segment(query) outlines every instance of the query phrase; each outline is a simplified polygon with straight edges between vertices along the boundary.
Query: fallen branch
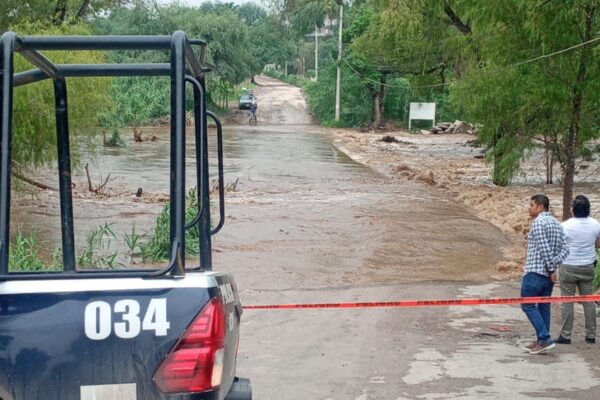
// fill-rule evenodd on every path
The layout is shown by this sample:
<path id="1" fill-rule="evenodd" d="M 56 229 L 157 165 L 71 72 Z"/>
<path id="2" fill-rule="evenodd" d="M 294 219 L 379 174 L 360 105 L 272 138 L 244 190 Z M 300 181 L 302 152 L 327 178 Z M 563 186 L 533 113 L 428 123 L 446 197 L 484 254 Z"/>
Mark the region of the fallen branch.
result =
<path id="1" fill-rule="evenodd" d="M 35 186 L 44 190 L 48 190 L 57 191 L 57 189 L 55 188 L 40 182 L 27 177 L 13 170 L 12 175 L 16 178 L 34 186 Z"/>

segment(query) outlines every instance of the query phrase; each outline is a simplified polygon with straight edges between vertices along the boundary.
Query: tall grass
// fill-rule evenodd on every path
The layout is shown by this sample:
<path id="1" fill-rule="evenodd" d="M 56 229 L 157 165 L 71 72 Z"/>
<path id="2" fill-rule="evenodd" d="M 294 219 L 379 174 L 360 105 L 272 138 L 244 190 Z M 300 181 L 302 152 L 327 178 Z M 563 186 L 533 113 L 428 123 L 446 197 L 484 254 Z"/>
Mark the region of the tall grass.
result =
<path id="1" fill-rule="evenodd" d="M 130 257 L 130 263 L 134 265 L 134 259 L 136 256 L 141 254 L 141 247 L 142 243 L 141 240 L 146 236 L 143 234 L 137 234 L 135 224 L 132 225 L 132 230 L 130 234 L 124 234 L 124 242 L 128 249 L 128 254 Z M 136 252 L 136 249 L 139 249 L 139 252 Z"/>
<path id="2" fill-rule="evenodd" d="M 9 260 L 9 271 L 37 271 L 60 270 L 62 259 L 61 251 L 56 250 L 54 251 L 51 263 L 47 265 L 41 259 L 39 255 L 41 247 L 38 241 L 36 229 L 33 229 L 28 236 L 23 233 L 22 226 L 17 231 L 14 238 L 10 243 Z"/>
<path id="3" fill-rule="evenodd" d="M 113 268 L 123 265 L 117 261 L 118 253 L 111 251 L 111 246 L 112 240 L 116 240 L 116 236 L 110 224 L 106 223 L 93 229 L 86 235 L 85 247 L 81 251 L 77 261 L 79 267 L 96 268 Z"/>
<path id="4" fill-rule="evenodd" d="M 167 259 L 170 257 L 170 205 L 166 204 L 157 218 L 155 227 L 148 242 L 143 243 L 139 245 L 143 260 L 156 261 Z M 185 236 L 186 248 L 186 255 L 192 256 L 199 254 L 199 230 L 196 228 L 186 230 Z M 198 202 L 196 192 L 196 187 L 190 189 L 186 197 L 186 209 L 185 211 L 186 221 L 190 221 L 198 214 Z"/>

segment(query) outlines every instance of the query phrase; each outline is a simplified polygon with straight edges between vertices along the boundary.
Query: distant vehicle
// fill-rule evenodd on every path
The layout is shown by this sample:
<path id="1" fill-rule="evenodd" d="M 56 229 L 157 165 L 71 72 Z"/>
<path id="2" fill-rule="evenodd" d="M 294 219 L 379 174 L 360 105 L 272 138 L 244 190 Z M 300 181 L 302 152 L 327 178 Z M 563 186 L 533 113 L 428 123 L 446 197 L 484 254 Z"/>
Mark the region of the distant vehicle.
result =
<path id="1" fill-rule="evenodd" d="M 257 100 L 255 96 L 251 93 L 244 93 L 240 96 L 239 103 L 239 109 L 250 109 L 252 103 L 256 101 Z"/>

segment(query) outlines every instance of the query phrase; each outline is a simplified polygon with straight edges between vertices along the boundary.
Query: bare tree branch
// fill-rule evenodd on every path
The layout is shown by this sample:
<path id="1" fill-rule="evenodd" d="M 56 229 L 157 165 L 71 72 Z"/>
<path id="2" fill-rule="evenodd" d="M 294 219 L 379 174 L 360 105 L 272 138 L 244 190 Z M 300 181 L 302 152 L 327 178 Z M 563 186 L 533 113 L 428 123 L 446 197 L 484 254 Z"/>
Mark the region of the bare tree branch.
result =
<path id="1" fill-rule="evenodd" d="M 82 5 L 77 13 L 77 18 L 79 19 L 83 19 L 83 18 L 86 14 L 90 4 L 91 0 L 84 0 Z"/>
<path id="2" fill-rule="evenodd" d="M 472 32 L 470 25 L 467 21 L 466 25 L 456 14 L 450 5 L 446 0 L 444 3 L 444 11 L 450 20 L 451 24 L 457 28 L 461 32 L 466 35 L 470 35 Z"/>

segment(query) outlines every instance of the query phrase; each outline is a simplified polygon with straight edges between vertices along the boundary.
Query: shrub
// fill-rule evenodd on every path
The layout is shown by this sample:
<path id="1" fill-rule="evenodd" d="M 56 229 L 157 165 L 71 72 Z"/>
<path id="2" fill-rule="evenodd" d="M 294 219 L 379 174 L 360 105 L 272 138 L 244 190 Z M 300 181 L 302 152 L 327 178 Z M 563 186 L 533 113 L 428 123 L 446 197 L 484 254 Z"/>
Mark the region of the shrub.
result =
<path id="1" fill-rule="evenodd" d="M 154 230 L 150 235 L 149 241 L 139 245 L 143 260 L 157 261 L 169 258 L 171 253 L 170 244 L 170 204 L 165 204 L 162 211 L 157 218 Z M 199 230 L 196 228 L 186 230 L 185 238 L 186 244 L 186 255 L 199 255 Z M 192 187 L 188 193 L 186 200 L 186 221 L 190 221 L 198 214 L 198 204 L 195 187 Z"/>

